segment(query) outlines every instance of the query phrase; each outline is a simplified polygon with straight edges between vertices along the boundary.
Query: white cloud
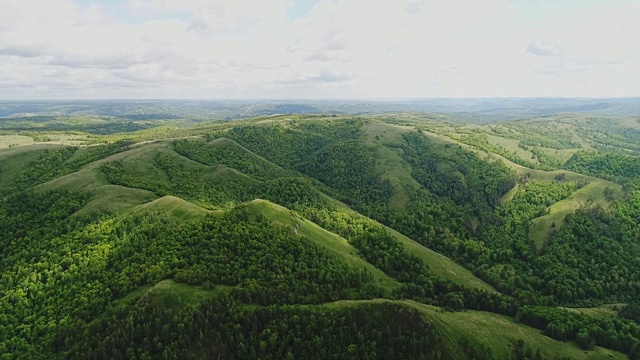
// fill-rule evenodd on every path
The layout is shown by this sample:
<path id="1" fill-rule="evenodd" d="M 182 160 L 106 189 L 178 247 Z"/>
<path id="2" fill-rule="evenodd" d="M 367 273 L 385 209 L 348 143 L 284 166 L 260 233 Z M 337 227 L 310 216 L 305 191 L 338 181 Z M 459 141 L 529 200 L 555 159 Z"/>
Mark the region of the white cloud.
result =
<path id="1" fill-rule="evenodd" d="M 532 54 L 542 56 L 556 56 L 560 55 L 564 53 L 564 49 L 558 45 L 544 40 L 538 39 L 533 39 L 529 44 L 526 51 Z"/>
<path id="2" fill-rule="evenodd" d="M 123 6 L 111 6 L 107 3 L 84 6 L 69 0 L 4 0 L 0 17 L 0 98 L 137 97 L 153 98 L 164 97 L 181 98 L 266 97 L 270 98 L 311 97 L 538 96 L 640 95 L 634 86 L 640 81 L 640 50 L 634 45 L 640 26 L 633 16 L 640 12 L 640 5 L 623 1 L 597 1 L 557 17 L 541 3 L 538 10 L 547 16 L 534 17 L 520 5 L 500 0 L 383 0 L 374 2 L 363 0 L 320 0 L 309 13 L 293 21 L 285 18 L 293 0 L 258 1 L 254 0 L 131 0 Z"/>

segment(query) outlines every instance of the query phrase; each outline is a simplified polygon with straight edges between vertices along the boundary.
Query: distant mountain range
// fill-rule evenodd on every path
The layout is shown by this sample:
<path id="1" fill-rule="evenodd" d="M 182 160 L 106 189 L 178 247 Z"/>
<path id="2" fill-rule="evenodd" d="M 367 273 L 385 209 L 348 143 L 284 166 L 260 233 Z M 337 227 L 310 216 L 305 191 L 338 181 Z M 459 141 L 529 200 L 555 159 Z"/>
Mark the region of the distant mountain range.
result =
<path id="1" fill-rule="evenodd" d="M 542 116 L 566 112 L 590 113 L 596 115 L 640 115 L 640 98 L 468 98 L 464 99 L 367 100 L 174 100 L 78 100 L 0 101 L 0 117 L 8 118 L 33 116 L 87 115 L 102 116 L 134 116 L 139 119 L 182 118 L 209 120 L 224 120 L 276 114 L 353 114 L 415 112 L 439 112 L 452 114 L 464 121 L 482 123 L 533 116 Z"/>

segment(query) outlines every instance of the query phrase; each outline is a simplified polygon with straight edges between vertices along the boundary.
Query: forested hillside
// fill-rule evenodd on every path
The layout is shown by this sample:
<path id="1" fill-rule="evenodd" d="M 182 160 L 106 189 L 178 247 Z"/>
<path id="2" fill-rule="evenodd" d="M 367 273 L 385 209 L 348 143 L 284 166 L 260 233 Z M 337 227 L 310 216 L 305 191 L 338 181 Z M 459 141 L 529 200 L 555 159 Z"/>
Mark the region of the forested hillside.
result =
<path id="1" fill-rule="evenodd" d="M 54 122 L 21 120 L 0 135 L 0 187 L 0 359 L 83 359 L 201 359 L 397 358 L 418 359 L 563 359 L 640 358 L 640 181 L 637 136 L 640 126 L 636 119 L 562 115 L 472 126 L 442 115 L 414 113 L 360 117 L 284 115 L 195 125 L 175 119 L 125 119 L 120 127 L 105 129 L 115 119 L 82 121 L 57 116 Z M 582 129 L 597 129 L 598 137 Z"/>

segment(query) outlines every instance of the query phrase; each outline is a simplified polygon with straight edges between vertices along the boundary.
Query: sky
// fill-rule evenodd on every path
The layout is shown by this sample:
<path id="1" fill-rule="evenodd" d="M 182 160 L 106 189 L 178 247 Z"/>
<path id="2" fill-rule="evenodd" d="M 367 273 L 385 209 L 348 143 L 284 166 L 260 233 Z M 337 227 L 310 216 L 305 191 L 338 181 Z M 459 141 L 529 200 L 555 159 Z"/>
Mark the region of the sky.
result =
<path id="1" fill-rule="evenodd" d="M 636 36 L 640 33 L 640 0 L 234 0 L 0 0 L 0 99 L 357 99 L 507 97 L 623 97 L 640 96 L 640 47 Z"/>

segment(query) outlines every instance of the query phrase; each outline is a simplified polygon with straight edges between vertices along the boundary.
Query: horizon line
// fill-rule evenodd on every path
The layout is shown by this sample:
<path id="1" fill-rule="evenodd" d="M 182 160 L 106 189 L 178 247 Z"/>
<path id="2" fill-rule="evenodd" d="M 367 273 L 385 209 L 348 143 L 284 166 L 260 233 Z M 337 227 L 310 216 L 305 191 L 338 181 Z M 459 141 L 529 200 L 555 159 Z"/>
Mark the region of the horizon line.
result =
<path id="1" fill-rule="evenodd" d="M 445 100 L 465 100 L 488 99 L 520 99 L 524 100 L 529 99 L 571 99 L 598 100 L 621 99 L 640 99 L 640 95 L 635 95 L 631 96 L 488 96 L 466 97 L 390 97 L 334 98 L 37 98 L 29 99 L 27 98 L 13 99 L 8 98 L 0 99 L 0 102 L 17 102 L 56 101 L 157 101 L 272 101 L 276 102 L 301 101 L 377 101 L 381 102 L 396 101 Z"/>

